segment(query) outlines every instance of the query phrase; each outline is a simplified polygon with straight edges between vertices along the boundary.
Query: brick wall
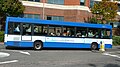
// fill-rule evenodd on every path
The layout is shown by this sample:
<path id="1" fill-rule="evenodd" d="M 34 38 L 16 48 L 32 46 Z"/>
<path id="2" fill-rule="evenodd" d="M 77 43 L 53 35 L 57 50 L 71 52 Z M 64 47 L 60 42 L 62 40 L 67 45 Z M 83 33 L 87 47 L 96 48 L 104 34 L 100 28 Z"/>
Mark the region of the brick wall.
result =
<path id="1" fill-rule="evenodd" d="M 90 0 L 86 0 L 86 1 L 85 5 L 89 7 L 90 7 Z"/>
<path id="2" fill-rule="evenodd" d="M 80 0 L 64 0 L 64 4 L 67 5 L 80 5 Z"/>
<path id="3" fill-rule="evenodd" d="M 24 13 L 31 14 L 42 14 L 42 8 L 37 7 L 25 6 L 25 10 Z"/>
<path id="4" fill-rule="evenodd" d="M 80 0 L 64 0 L 64 4 L 67 5 L 80 5 Z M 85 6 L 88 6 L 89 8 L 90 4 L 90 0 L 85 0 Z"/>
<path id="5" fill-rule="evenodd" d="M 55 9 L 45 8 L 44 11 L 45 19 L 47 15 L 48 16 L 64 16 L 64 20 L 66 21 L 79 22 L 84 22 L 88 20 L 88 17 L 92 16 L 91 15 L 91 13 L 87 11 L 79 10 L 65 10 Z M 43 8 L 38 7 L 34 7 L 26 6 L 25 9 L 24 13 L 29 14 L 40 14 L 41 18 L 43 14 L 42 15 L 43 11 Z"/>

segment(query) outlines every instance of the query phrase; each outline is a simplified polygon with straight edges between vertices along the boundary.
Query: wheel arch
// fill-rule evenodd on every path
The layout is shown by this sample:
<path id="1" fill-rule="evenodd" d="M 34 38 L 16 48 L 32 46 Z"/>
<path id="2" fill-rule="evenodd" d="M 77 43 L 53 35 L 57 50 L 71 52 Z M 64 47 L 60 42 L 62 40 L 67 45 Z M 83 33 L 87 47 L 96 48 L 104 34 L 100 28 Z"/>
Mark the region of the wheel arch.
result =
<path id="1" fill-rule="evenodd" d="M 35 40 L 34 43 L 37 42 L 41 42 L 43 46 L 43 41 L 39 40 Z"/>

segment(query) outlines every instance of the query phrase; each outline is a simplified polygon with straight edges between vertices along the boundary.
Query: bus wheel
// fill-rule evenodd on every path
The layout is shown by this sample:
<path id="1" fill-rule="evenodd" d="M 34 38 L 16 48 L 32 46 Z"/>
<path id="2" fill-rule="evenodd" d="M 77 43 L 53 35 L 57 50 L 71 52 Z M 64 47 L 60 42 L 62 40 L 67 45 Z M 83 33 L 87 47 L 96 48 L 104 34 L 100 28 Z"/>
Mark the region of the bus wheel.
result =
<path id="1" fill-rule="evenodd" d="M 98 44 L 96 43 L 92 43 L 91 46 L 91 50 L 97 50 L 98 48 Z"/>
<path id="2" fill-rule="evenodd" d="M 37 42 L 34 42 L 34 49 L 37 50 L 41 50 L 43 46 L 43 43 L 39 41 L 35 41 Z"/>

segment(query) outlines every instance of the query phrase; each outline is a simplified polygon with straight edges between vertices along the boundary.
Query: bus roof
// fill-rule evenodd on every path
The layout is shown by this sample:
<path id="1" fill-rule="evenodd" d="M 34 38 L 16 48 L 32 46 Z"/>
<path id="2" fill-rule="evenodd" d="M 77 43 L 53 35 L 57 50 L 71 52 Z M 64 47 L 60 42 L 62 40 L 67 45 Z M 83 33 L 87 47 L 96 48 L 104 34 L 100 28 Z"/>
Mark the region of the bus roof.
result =
<path id="1" fill-rule="evenodd" d="M 27 18 L 13 17 L 7 17 L 6 21 L 9 22 L 22 22 L 29 23 L 33 23 L 40 24 L 38 23 L 43 24 L 49 24 L 53 25 L 51 24 L 57 25 L 70 26 L 83 27 L 97 28 L 101 28 L 112 29 L 112 26 L 107 24 L 93 24 L 89 23 L 77 22 L 71 22 L 59 21 L 45 20 L 35 19 Z"/>

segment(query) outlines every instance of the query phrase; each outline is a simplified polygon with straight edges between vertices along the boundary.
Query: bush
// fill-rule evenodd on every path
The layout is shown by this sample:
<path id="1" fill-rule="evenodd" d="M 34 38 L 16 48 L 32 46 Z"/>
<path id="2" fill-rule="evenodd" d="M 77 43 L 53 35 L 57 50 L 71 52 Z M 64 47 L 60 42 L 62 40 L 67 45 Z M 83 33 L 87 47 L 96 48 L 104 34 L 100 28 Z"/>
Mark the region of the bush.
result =
<path id="1" fill-rule="evenodd" d="M 4 31 L 0 31 L 0 42 L 3 42 L 4 40 Z"/>
<path id="2" fill-rule="evenodd" d="M 120 45 L 120 36 L 113 36 L 113 45 L 118 46 L 116 45 Z"/>

